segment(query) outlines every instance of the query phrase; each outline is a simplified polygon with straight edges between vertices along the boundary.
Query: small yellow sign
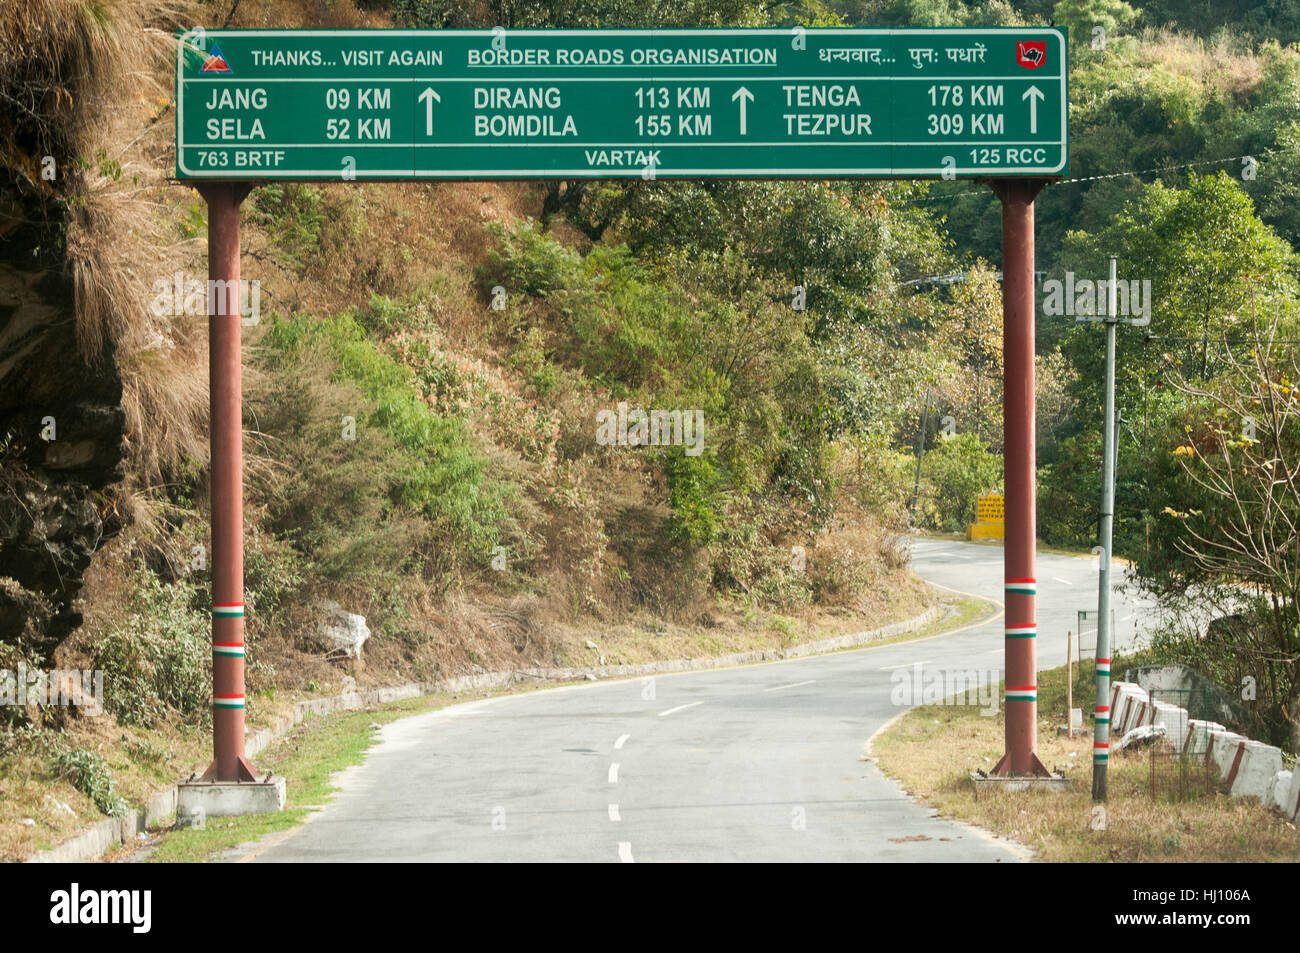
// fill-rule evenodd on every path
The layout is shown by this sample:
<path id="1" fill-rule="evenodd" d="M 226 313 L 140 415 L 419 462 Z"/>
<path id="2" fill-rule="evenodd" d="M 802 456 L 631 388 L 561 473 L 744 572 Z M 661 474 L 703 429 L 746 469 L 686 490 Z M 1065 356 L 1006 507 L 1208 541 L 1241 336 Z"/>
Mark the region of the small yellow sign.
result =
<path id="1" fill-rule="evenodd" d="M 1004 539 L 1004 498 L 996 492 L 977 497 L 977 523 L 968 524 L 967 536 L 968 540 L 995 539 Z"/>
<path id="2" fill-rule="evenodd" d="M 996 523 L 1000 524 L 1004 522 L 1004 500 L 997 492 L 989 495 L 977 497 L 977 523 Z"/>

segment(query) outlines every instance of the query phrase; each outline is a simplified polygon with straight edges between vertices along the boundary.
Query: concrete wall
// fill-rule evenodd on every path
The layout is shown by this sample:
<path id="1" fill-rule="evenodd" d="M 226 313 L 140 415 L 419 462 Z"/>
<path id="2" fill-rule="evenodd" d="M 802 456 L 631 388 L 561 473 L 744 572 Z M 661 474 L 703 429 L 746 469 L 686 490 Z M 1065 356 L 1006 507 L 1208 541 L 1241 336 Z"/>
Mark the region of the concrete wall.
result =
<path id="1" fill-rule="evenodd" d="M 1300 774 L 1284 770 L 1281 750 L 1228 730 L 1222 724 L 1188 717 L 1188 712 L 1180 707 L 1152 700 L 1148 692 L 1136 683 L 1115 680 L 1111 687 L 1111 737 L 1118 738 L 1140 726 L 1153 723 L 1165 725 L 1167 738 L 1188 757 L 1204 757 L 1228 787 L 1231 796 L 1256 798 L 1264 805 L 1276 808 L 1293 821 L 1300 815 Z"/>

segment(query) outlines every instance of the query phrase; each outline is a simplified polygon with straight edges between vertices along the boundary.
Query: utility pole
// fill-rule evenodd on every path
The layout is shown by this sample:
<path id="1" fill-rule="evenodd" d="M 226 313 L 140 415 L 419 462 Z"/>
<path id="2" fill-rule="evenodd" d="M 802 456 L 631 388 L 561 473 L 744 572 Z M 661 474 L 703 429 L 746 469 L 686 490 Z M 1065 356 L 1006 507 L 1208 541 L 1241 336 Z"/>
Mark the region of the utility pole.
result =
<path id="1" fill-rule="evenodd" d="M 909 509 L 909 522 L 914 524 L 914 513 L 919 497 L 919 485 L 921 476 L 923 455 L 924 455 L 929 405 L 929 388 L 927 387 L 924 394 L 924 400 L 920 420 L 921 431 L 919 445 L 918 456 L 915 476 L 913 497 Z"/>
<path id="2" fill-rule="evenodd" d="M 1094 801 L 1106 801 L 1107 795 L 1109 737 L 1111 552 L 1113 532 L 1114 486 L 1116 457 L 1115 395 L 1116 335 L 1118 321 L 1117 306 L 1117 258 L 1111 257 L 1107 306 L 1105 318 L 1106 335 L 1105 358 L 1104 430 L 1102 495 L 1099 525 L 1100 540 L 1097 643 L 1095 668 L 1096 692 L 1092 796 Z"/>

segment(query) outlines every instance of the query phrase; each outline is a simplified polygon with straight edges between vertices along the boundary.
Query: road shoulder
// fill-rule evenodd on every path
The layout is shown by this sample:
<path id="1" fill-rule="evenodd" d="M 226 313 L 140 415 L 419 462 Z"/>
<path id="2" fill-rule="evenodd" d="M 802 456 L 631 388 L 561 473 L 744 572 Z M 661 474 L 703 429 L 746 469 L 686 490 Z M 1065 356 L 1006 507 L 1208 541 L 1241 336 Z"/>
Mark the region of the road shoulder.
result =
<path id="1" fill-rule="evenodd" d="M 1091 735 L 1068 738 L 1056 734 L 1056 726 L 1065 720 L 1065 675 L 1064 668 L 1039 672 L 1040 717 L 1038 755 L 1048 767 L 1075 779 L 1071 793 L 976 791 L 969 778 L 973 770 L 989 770 L 1004 751 L 1004 723 L 1001 711 L 987 718 L 976 705 L 930 704 L 907 711 L 881 728 L 868 744 L 879 768 L 909 795 L 949 819 L 960 821 L 1025 846 L 1037 860 L 1053 862 L 1100 862 L 1297 861 L 1300 857 L 1300 833 L 1295 825 L 1258 804 L 1213 790 L 1173 802 L 1163 788 L 1154 800 L 1151 791 L 1151 759 L 1149 753 L 1119 754 L 1111 760 L 1108 802 L 1103 806 L 1091 802 Z M 1075 698 L 1085 697 L 1093 672 L 1087 661 L 1075 685 Z"/>

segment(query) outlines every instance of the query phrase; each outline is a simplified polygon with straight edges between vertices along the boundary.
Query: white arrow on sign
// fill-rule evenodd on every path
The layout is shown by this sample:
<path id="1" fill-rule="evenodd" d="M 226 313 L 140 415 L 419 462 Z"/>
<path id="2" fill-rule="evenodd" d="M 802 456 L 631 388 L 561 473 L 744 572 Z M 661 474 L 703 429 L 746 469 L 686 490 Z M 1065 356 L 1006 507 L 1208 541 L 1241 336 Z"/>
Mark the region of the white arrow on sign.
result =
<path id="1" fill-rule="evenodd" d="M 433 103 L 436 99 L 439 103 L 442 98 L 431 88 L 426 88 L 418 97 L 418 101 L 426 103 L 426 135 L 432 136 L 433 132 Z"/>
<path id="2" fill-rule="evenodd" d="M 746 111 L 746 105 L 747 101 L 753 101 L 754 97 L 752 93 L 746 88 L 742 86 L 735 92 L 731 98 L 734 102 L 739 99 L 739 131 L 741 135 L 747 134 Z"/>
<path id="3" fill-rule="evenodd" d="M 1045 95 L 1035 86 L 1031 85 L 1021 98 L 1029 100 L 1030 114 L 1030 131 L 1032 135 L 1037 132 L 1037 113 L 1036 109 L 1038 101 L 1045 99 Z"/>

